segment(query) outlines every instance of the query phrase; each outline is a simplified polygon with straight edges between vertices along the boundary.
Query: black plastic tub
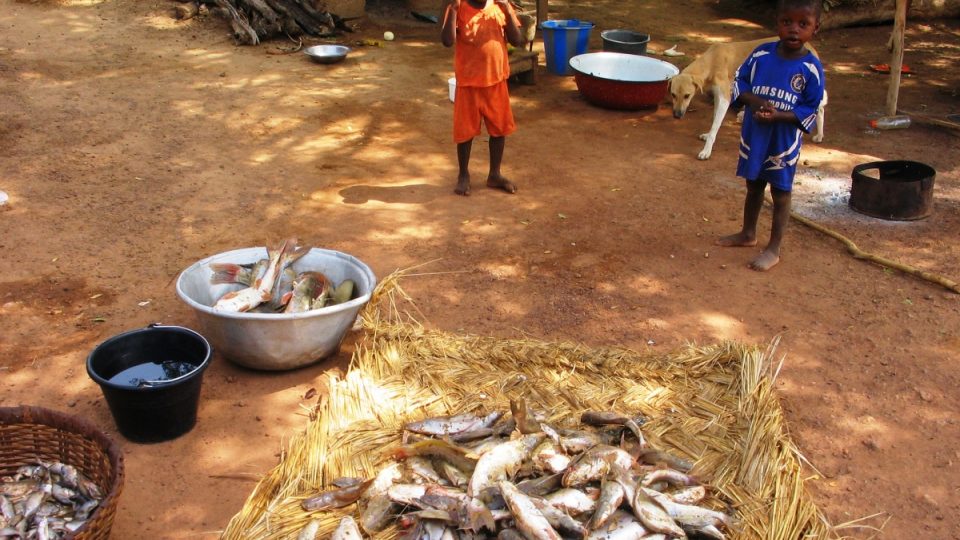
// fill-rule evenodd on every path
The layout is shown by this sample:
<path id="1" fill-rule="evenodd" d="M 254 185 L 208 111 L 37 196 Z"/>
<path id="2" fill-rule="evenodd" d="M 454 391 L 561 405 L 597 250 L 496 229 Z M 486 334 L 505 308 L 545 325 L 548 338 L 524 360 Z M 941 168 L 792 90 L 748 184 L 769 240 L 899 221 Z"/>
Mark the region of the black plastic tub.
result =
<path id="1" fill-rule="evenodd" d="M 630 54 L 645 54 L 650 37 L 648 34 L 641 33 L 628 30 L 618 30 L 608 30 L 601 32 L 601 36 L 604 51 L 625 53 Z"/>
<path id="2" fill-rule="evenodd" d="M 145 328 L 131 331 L 109 338 L 94 349 L 87 358 L 87 373 L 99 385 L 120 433 L 131 441 L 145 443 L 158 442 L 173 439 L 190 431 L 196 422 L 203 373 L 209 364 L 213 350 L 205 338 L 193 330 L 176 326 L 151 325 Z M 144 378 L 132 377 L 135 374 L 149 374 Z"/>
<path id="3" fill-rule="evenodd" d="M 933 190 L 936 173 L 932 167 L 922 163 L 911 161 L 878 161 L 859 165 L 853 168 L 851 191 L 849 202 L 851 208 L 861 213 L 874 217 L 890 220 L 916 220 L 928 217 L 933 211 Z"/>

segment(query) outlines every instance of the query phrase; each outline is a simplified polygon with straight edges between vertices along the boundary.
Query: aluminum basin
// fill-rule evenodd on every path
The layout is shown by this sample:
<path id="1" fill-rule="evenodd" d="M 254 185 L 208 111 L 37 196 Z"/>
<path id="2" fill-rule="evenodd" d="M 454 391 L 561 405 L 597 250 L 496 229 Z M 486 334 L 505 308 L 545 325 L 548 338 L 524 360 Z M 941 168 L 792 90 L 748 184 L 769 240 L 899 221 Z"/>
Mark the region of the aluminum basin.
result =
<path id="1" fill-rule="evenodd" d="M 176 291 L 180 298 L 196 312 L 203 335 L 213 344 L 213 349 L 229 360 L 246 367 L 263 370 L 288 370 L 311 364 L 337 353 L 341 342 L 353 324 L 360 309 L 368 302 L 377 283 L 376 277 L 367 265 L 353 256 L 333 250 L 313 248 L 292 266 L 296 272 L 311 270 L 323 272 L 335 285 L 346 279 L 352 279 L 356 285 L 356 297 L 345 303 L 307 312 L 290 314 L 256 313 L 229 313 L 214 311 L 211 306 L 225 293 L 245 288 L 239 284 L 210 284 L 210 263 L 227 263 L 248 264 L 267 257 L 266 247 L 251 247 L 221 253 L 196 262 L 182 272 L 176 281 Z"/>
<path id="2" fill-rule="evenodd" d="M 613 52 L 598 52 L 579 55 L 570 59 L 569 64 L 573 71 L 579 92 L 587 101 L 602 107 L 628 110 L 650 108 L 656 108 L 664 99 L 667 93 L 669 80 L 680 72 L 676 66 L 664 61 L 639 55 Z"/>

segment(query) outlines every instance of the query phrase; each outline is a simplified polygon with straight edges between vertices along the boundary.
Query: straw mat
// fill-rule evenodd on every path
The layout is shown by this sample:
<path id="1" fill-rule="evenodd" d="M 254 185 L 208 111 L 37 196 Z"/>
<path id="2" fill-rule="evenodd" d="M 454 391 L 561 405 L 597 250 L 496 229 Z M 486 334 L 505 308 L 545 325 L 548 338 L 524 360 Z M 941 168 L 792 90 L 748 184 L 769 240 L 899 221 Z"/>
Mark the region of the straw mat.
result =
<path id="1" fill-rule="evenodd" d="M 329 392 L 320 402 L 304 432 L 292 438 L 278 465 L 262 479 L 222 534 L 227 539 L 292 539 L 312 519 L 322 520 L 318 538 L 328 538 L 343 514 L 359 514 L 355 504 L 333 512 L 304 512 L 299 502 L 328 487 L 333 479 L 345 476 L 372 478 L 385 463 L 385 453 L 399 445 L 404 422 L 442 414 L 509 410 L 509 399 L 525 398 L 530 407 L 546 411 L 552 423 L 574 427 L 583 410 L 611 410 L 648 417 L 643 429 L 650 445 L 696 462 L 692 474 L 712 487 L 712 506 L 735 513 L 738 527 L 727 536 L 737 540 L 789 540 L 836 537 L 805 489 L 800 455 L 791 441 L 773 385 L 776 366 L 772 361 L 775 344 L 766 350 L 731 342 L 707 346 L 689 346 L 667 355 L 610 348 L 591 348 L 569 343 L 497 339 L 426 330 L 410 317 L 399 319 L 392 294 L 376 296 L 362 315 L 366 329 L 345 376 L 328 380 Z M 395 526 L 376 536 L 387 540 L 399 536 Z"/>

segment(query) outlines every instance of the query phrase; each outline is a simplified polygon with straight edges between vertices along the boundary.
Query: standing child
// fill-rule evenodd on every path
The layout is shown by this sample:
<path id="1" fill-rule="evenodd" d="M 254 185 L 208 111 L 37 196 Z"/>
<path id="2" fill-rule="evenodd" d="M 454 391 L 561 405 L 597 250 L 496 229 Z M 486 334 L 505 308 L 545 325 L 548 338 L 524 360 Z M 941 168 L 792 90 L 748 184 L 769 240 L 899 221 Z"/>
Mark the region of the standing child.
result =
<path id="1" fill-rule="evenodd" d="M 722 246 L 753 246 L 757 245 L 756 228 L 763 202 L 766 185 L 770 184 L 774 207 L 770 240 L 763 252 L 749 263 L 751 268 L 763 272 L 779 263 L 782 239 L 790 216 L 792 185 L 800 153 L 802 133 L 807 132 L 815 125 L 817 108 L 823 96 L 825 84 L 823 69 L 819 61 L 805 46 L 819 29 L 822 6 L 820 0 L 779 0 L 776 26 L 780 41 L 759 45 L 738 70 L 733 87 L 732 101 L 748 106 L 742 128 L 737 175 L 746 179 L 747 192 L 744 204 L 742 230 L 738 233 L 720 238 L 717 243 Z"/>
<path id="2" fill-rule="evenodd" d="M 455 193 L 466 196 L 470 194 L 470 177 L 468 167 L 474 137 L 481 134 L 481 119 L 486 126 L 489 139 L 490 162 L 487 186 L 510 193 L 516 193 L 516 186 L 501 174 L 500 169 L 505 146 L 505 137 L 514 132 L 516 128 L 510 104 L 508 88 L 509 66 L 507 43 L 519 48 L 523 43 L 516 14 L 509 0 L 451 0 L 446 9 L 440 40 L 447 47 L 455 45 L 454 67 L 457 85 L 454 104 L 454 140 L 457 144 L 457 152 L 459 171 Z"/>

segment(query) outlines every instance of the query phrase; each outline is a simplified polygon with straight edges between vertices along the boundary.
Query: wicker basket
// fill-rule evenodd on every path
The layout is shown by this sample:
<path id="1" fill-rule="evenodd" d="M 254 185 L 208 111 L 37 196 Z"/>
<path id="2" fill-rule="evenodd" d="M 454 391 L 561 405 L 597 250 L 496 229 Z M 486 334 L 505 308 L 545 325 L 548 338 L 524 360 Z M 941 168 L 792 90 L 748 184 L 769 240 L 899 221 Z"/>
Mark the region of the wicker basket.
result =
<path id="1" fill-rule="evenodd" d="M 74 416 L 38 407 L 23 406 L 19 407 L 0 407 L 0 476 L 13 475 L 20 466 L 41 461 L 58 461 L 72 466 L 96 484 L 106 496 L 85 524 L 72 535 L 67 537 L 77 540 L 104 540 L 109 537 L 124 477 L 123 457 L 119 446 L 91 424 Z"/>

